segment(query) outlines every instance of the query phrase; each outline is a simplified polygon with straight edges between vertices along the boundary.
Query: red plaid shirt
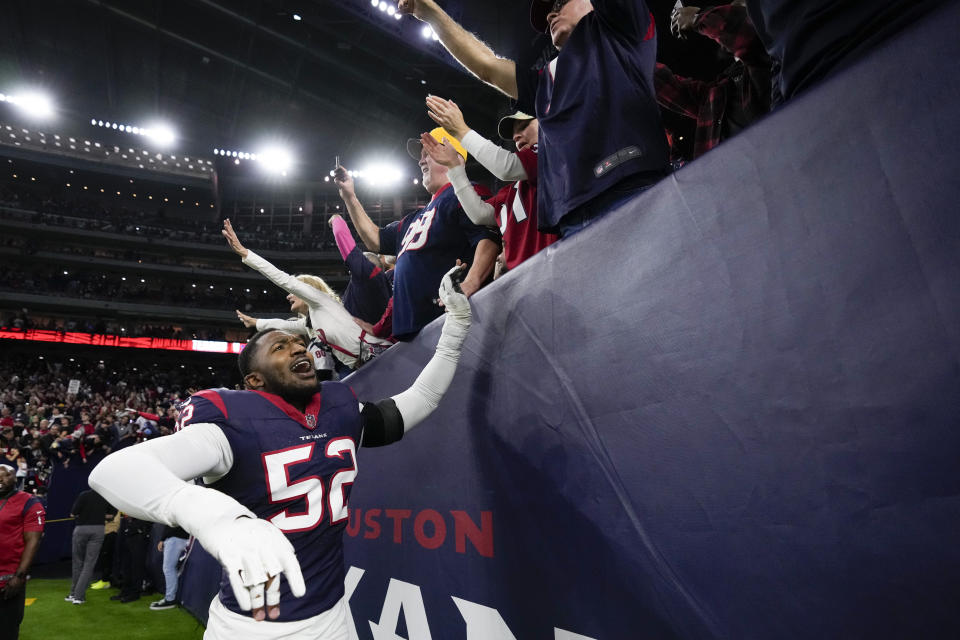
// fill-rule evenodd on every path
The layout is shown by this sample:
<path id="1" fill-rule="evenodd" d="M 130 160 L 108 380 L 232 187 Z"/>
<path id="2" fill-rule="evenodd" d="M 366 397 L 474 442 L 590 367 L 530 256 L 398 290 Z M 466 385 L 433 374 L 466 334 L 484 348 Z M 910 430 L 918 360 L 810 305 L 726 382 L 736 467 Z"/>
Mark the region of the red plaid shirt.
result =
<path id="1" fill-rule="evenodd" d="M 674 75 L 666 65 L 657 63 L 654 76 L 657 101 L 661 107 L 697 120 L 693 157 L 698 157 L 716 146 L 725 138 L 724 119 L 733 111 L 746 123 L 766 113 L 770 106 L 770 74 L 771 62 L 744 7 L 726 5 L 702 10 L 694 25 L 698 33 L 713 40 L 739 60 L 719 77 L 709 82 Z"/>

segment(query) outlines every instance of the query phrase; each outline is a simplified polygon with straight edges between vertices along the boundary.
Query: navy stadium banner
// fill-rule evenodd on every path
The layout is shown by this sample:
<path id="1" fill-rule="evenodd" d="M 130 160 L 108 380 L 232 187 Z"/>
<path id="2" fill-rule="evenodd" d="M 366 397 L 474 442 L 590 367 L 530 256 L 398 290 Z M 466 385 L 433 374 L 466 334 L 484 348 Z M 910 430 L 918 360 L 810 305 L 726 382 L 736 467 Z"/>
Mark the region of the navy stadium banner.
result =
<path id="1" fill-rule="evenodd" d="M 346 540 L 350 605 L 357 638 L 550 639 L 959 637 L 960 585 L 960 292 L 960 81 L 958 77 L 960 8 L 953 6 L 679 172 L 608 218 L 545 251 L 474 297 L 475 320 L 455 382 L 436 413 L 394 446 L 361 451 Z M 428 359 L 440 331 L 435 322 L 412 344 L 398 346 L 350 378 L 361 399 L 378 399 L 406 388 Z"/>

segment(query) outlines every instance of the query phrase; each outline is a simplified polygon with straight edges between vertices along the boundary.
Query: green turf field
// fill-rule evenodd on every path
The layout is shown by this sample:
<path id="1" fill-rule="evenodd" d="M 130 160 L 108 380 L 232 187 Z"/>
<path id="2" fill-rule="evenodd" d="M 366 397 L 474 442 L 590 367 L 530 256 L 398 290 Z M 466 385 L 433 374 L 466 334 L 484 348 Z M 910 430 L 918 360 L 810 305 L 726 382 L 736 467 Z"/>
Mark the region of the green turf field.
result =
<path id="1" fill-rule="evenodd" d="M 27 604 L 20 634 L 20 640 L 192 640 L 202 638 L 204 629 L 192 615 L 180 608 L 152 612 L 148 607 L 151 601 L 163 599 L 160 594 L 147 595 L 134 602 L 124 604 L 108 599 L 118 593 L 118 589 L 88 590 L 86 603 L 74 605 L 63 600 L 70 590 L 70 579 L 31 579 L 27 586 Z"/>

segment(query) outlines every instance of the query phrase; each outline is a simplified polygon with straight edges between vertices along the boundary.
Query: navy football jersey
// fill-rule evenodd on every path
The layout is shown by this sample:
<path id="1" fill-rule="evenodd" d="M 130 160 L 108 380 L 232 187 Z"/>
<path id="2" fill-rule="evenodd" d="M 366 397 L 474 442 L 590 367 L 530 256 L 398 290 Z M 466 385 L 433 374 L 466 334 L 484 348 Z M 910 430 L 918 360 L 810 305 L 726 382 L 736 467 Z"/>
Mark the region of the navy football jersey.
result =
<path id="1" fill-rule="evenodd" d="M 317 615 L 333 606 L 344 594 L 344 570 L 342 535 L 348 519 L 347 502 L 357 471 L 356 451 L 360 444 L 362 425 L 358 401 L 350 387 L 340 382 L 324 382 L 303 414 L 277 395 L 258 391 L 206 390 L 194 394 L 181 410 L 180 427 L 201 423 L 213 423 L 221 428 L 233 450 L 234 462 L 229 473 L 209 485 L 240 502 L 262 519 L 268 520 L 282 530 L 293 545 L 308 590 L 302 598 L 293 598 L 285 579 L 281 585 L 280 621 L 300 620 Z M 220 599 L 227 608 L 242 615 L 250 615 L 239 608 L 225 573 L 221 578 Z"/>
<path id="2" fill-rule="evenodd" d="M 393 300 L 393 335 L 398 338 L 411 337 L 444 311 L 434 303 L 443 275 L 456 264 L 457 258 L 472 265 L 475 246 L 485 238 L 498 242 L 500 238 L 495 230 L 473 224 L 463 211 L 452 187 L 449 183 L 435 193 L 431 201 L 422 209 L 381 229 L 379 235 L 381 253 L 396 255 Z M 489 191 L 482 187 L 474 186 L 481 197 L 489 197 Z"/>

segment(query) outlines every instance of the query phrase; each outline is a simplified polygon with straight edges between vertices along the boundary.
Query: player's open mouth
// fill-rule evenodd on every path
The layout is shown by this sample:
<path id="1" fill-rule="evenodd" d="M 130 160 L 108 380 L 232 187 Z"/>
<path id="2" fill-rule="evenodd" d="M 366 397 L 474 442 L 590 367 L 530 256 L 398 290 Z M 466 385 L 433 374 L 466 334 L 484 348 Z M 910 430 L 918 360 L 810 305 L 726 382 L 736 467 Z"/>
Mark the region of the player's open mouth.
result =
<path id="1" fill-rule="evenodd" d="M 310 376 L 314 375 L 313 363 L 307 358 L 303 358 L 296 361 L 291 367 L 292 372 L 300 376 Z"/>

